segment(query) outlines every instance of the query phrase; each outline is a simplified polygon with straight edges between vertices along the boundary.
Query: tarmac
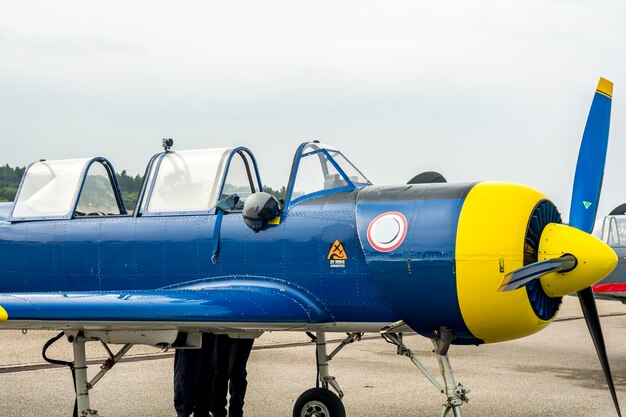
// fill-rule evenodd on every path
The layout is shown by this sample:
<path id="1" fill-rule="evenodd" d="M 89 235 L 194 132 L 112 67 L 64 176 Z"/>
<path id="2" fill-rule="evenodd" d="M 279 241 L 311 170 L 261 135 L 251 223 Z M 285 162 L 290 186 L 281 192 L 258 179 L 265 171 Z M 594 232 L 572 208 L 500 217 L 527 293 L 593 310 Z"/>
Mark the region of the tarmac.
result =
<path id="1" fill-rule="evenodd" d="M 452 346 L 449 353 L 456 380 L 471 390 L 468 403 L 462 407 L 464 416 L 496 416 L 500 417 L 557 416 L 612 417 L 616 415 L 595 351 L 575 297 L 567 297 L 556 321 L 544 331 L 519 340 L 484 346 Z M 375 334 L 368 334 L 360 341 L 349 345 L 332 360 L 330 370 L 341 384 L 347 416 L 371 417 L 402 416 L 440 416 L 445 398 L 406 358 L 397 355 L 395 346 L 388 344 Z M 66 368 L 47 365 L 40 356 L 43 344 L 58 332 L 30 331 L 26 333 L 0 330 L 0 417 L 70 417 L 73 411 L 74 393 L 70 371 Z M 248 366 L 249 382 L 245 408 L 246 417 L 262 417 L 291 416 L 293 405 L 301 393 L 315 385 L 315 347 L 304 333 L 278 333 L 265 334 L 256 342 Z M 135 346 L 130 351 L 125 362 L 119 362 L 91 391 L 91 405 L 104 417 L 146 416 L 175 417 L 172 401 L 173 353 L 150 347 Z M 626 306 L 616 301 L 597 301 L 619 399 L 626 401 Z M 406 335 L 405 342 L 436 377 L 441 380 L 430 341 L 417 335 Z M 72 346 L 62 339 L 49 350 L 49 356 L 69 360 Z M 88 356 L 93 359 L 105 359 L 107 354 L 98 343 L 88 343 Z M 328 334 L 331 349 L 345 335 Z M 89 367 L 90 378 L 99 370 L 98 364 Z"/>

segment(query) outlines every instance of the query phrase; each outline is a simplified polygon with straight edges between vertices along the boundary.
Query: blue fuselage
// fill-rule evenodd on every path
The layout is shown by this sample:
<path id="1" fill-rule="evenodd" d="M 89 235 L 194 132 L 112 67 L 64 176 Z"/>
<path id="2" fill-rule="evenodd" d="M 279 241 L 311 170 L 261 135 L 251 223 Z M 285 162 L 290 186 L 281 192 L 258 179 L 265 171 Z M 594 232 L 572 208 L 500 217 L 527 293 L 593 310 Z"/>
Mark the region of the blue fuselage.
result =
<path id="1" fill-rule="evenodd" d="M 210 260 L 213 251 L 216 215 L 139 217 L 125 216 L 96 216 L 71 219 L 7 223 L 0 225 L 0 292 L 127 291 L 192 286 L 200 282 L 226 277 L 246 277 L 278 279 L 303 288 L 318 298 L 337 323 L 391 323 L 404 318 L 407 311 L 420 321 L 412 320 L 415 330 L 426 335 L 442 324 L 458 330 L 461 334 L 467 332 L 457 304 L 454 267 L 454 247 L 458 218 L 465 192 L 471 188 L 466 186 L 463 193 L 452 195 L 423 194 L 392 189 L 387 200 L 385 187 L 367 187 L 362 190 L 314 199 L 297 205 L 283 215 L 280 224 L 255 233 L 245 225 L 240 211 L 224 215 L 221 227 L 219 255 L 215 264 Z M 410 225 L 405 242 L 391 253 L 376 252 L 368 243 L 365 236 L 368 223 L 378 214 L 390 210 L 403 211 Z M 334 241 L 340 241 L 347 256 L 342 267 L 332 266 L 328 254 Z"/>

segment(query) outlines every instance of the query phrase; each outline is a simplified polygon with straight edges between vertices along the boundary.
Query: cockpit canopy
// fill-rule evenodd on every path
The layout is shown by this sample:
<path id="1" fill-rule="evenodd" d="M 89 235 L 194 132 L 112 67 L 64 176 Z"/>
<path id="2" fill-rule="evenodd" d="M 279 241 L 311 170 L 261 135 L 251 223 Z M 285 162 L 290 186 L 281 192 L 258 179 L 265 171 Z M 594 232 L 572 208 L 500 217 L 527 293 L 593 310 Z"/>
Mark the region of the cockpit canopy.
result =
<path id="1" fill-rule="evenodd" d="M 609 245 L 613 247 L 626 247 L 626 215 L 607 215 L 603 221 L 601 235 L 601 239 Z"/>
<path id="2" fill-rule="evenodd" d="M 174 151 L 168 150 L 153 156 L 148 165 L 147 176 L 140 190 L 136 216 L 154 216 L 214 213 L 219 201 L 230 195 L 237 194 L 240 199 L 234 210 L 241 209 L 246 198 L 252 194 L 263 190 L 255 159 L 249 150 L 243 147 Z M 127 215 L 114 169 L 107 159 L 97 158 L 39 161 L 30 165 L 24 175 L 9 220 L 14 221 L 49 219 L 68 219 L 73 217 Z M 370 184 L 366 177 L 334 147 L 317 142 L 307 142 L 300 145 L 295 155 L 283 211 L 287 211 L 298 203 L 326 195 L 354 190 Z"/>
<path id="3" fill-rule="evenodd" d="M 14 206 L 10 218 L 14 220 L 64 218 L 69 218 L 73 216 L 126 214 L 126 209 L 121 198 L 118 185 L 111 165 L 105 158 L 84 158 L 80 159 L 41 161 L 31 164 L 27 169 L 17 194 Z"/>
<path id="4" fill-rule="evenodd" d="M 303 201 L 329 194 L 356 189 L 371 184 L 369 180 L 337 149 L 329 145 L 317 142 L 308 142 L 303 144 L 298 148 L 292 169 L 287 198 L 287 203 L 291 206 Z"/>
<path id="5" fill-rule="evenodd" d="M 169 151 L 157 154 L 151 159 L 148 170 L 149 174 L 142 188 L 139 215 L 162 215 L 207 213 L 224 197 L 233 194 L 239 194 L 240 202 L 236 208 L 241 208 L 247 196 L 262 189 L 254 158 L 246 148 L 217 148 L 185 151 Z M 127 215 L 116 176 L 111 165 L 105 158 L 83 158 L 66 160 L 38 161 L 28 167 L 18 191 L 13 209 L 9 219 L 13 221 L 48 219 L 65 219 L 74 217 L 104 215 Z"/>
<path id="6" fill-rule="evenodd" d="M 154 215 L 180 213 L 205 213 L 216 205 L 219 200 L 231 194 L 236 194 L 240 197 L 241 205 L 250 194 L 260 190 L 261 185 L 255 162 L 249 150 L 245 148 L 217 148 L 209 149 L 164 152 L 155 156 L 152 161 L 146 189 L 141 204 L 140 213 Z"/>

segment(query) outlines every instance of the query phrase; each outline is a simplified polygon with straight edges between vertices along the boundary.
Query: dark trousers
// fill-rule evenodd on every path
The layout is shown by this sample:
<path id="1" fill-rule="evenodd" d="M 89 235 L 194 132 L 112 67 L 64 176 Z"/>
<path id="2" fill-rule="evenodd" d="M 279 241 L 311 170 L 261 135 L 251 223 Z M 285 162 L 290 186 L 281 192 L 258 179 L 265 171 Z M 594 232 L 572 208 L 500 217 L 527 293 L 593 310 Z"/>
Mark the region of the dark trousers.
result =
<path id="1" fill-rule="evenodd" d="M 244 399 L 247 386 L 247 376 L 246 365 L 255 339 L 240 339 L 230 338 L 226 335 L 216 335 L 216 355 L 214 359 L 215 367 L 213 410 L 214 417 L 225 417 L 227 404 L 226 395 L 228 390 L 230 398 L 228 413 L 228 417 L 242 417 L 243 413 Z"/>
<path id="2" fill-rule="evenodd" d="M 210 333 L 202 333 L 202 347 L 198 349 L 179 349 L 175 350 L 174 369 L 174 406 L 178 417 L 188 417 L 193 413 L 194 417 L 208 417 L 212 406 L 213 378 L 214 373 L 213 362 L 215 347 L 215 335 Z"/>

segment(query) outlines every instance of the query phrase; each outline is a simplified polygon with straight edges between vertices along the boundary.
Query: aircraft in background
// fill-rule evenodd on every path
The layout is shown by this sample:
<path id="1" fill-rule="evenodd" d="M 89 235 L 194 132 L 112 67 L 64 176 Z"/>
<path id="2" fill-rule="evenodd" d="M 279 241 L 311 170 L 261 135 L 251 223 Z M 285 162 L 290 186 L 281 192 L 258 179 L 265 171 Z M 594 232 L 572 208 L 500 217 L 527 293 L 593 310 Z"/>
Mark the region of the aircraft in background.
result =
<path id="1" fill-rule="evenodd" d="M 48 347 L 63 336 L 73 345 L 77 416 L 97 416 L 90 405 L 89 390 L 135 343 L 172 348 L 198 348 L 202 331 L 227 333 L 235 337 L 256 337 L 265 331 L 316 331 L 317 386 L 303 393 L 294 406 L 293 416 L 343 417 L 342 390 L 329 371 L 329 362 L 342 347 L 359 339 L 363 332 L 378 332 L 407 356 L 446 398 L 444 413 L 459 417 L 468 391 L 456 381 L 447 355 L 450 345 L 495 343 L 519 338 L 538 332 L 553 322 L 564 295 L 577 291 L 616 409 L 620 413 L 591 287 L 614 269 L 617 259 L 610 247 L 589 234 L 593 228 L 603 175 L 609 129 L 612 83 L 600 78 L 584 133 L 574 180 L 569 226 L 563 225 L 557 208 L 543 193 L 523 185 L 491 182 L 449 184 L 435 175 L 414 178 L 409 185 L 375 186 L 336 148 L 315 141 L 303 143 L 295 152 L 286 199 L 281 205 L 264 190 L 254 156 L 246 147 L 173 152 L 171 141 L 164 141 L 165 150 L 150 159 L 136 208 L 128 215 L 112 165 L 104 158 L 38 161 L 27 168 L 14 203 L 0 205 L 0 329 L 58 329 L 63 331 L 44 346 L 44 358 Z M 401 333 L 410 329 L 433 341 L 443 383 L 432 375 L 403 343 Z M 90 341 L 125 344 L 91 381 L 87 375 L 85 344 Z M 348 332 L 348 336 L 337 349 L 327 353 L 326 332 Z"/>
<path id="2" fill-rule="evenodd" d="M 595 294 L 596 298 L 604 299 L 619 300 L 626 304 L 626 202 L 612 210 L 603 220 L 601 232 L 601 239 L 611 247 L 616 253 L 618 260 L 617 266 L 611 274 L 601 281 L 592 287 Z"/>

